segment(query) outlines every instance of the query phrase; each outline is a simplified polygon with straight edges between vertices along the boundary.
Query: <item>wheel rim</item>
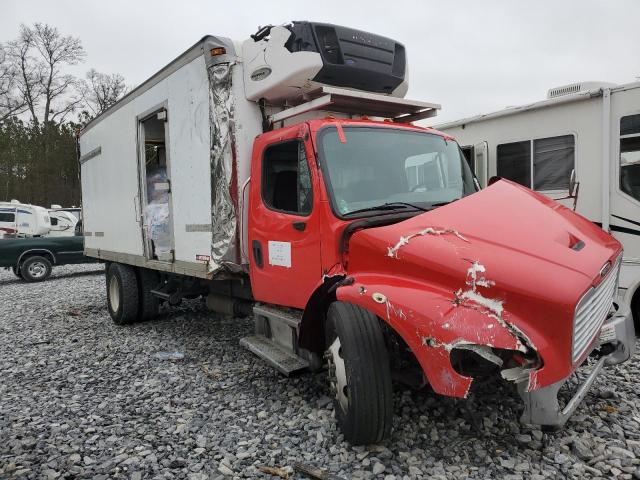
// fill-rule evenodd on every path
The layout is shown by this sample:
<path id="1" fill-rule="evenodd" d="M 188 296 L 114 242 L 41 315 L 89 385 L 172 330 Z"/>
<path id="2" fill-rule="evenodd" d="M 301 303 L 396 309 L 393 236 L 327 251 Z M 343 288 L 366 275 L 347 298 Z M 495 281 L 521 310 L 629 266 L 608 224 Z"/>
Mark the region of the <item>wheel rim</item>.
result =
<path id="1" fill-rule="evenodd" d="M 46 273 L 47 268 L 45 264 L 38 261 L 36 261 L 29 264 L 27 270 L 31 277 L 37 279 L 44 277 Z"/>
<path id="2" fill-rule="evenodd" d="M 328 352 L 329 374 L 331 387 L 335 392 L 335 397 L 343 411 L 346 412 L 349 405 L 349 392 L 347 380 L 346 368 L 343 356 L 340 339 L 336 337 L 336 338 L 331 345 Z"/>
<path id="3" fill-rule="evenodd" d="M 118 281 L 116 277 L 112 276 L 109 283 L 109 299 L 111 306 L 113 312 L 117 312 L 119 308 L 120 300 L 119 296 L 120 296 Z"/>

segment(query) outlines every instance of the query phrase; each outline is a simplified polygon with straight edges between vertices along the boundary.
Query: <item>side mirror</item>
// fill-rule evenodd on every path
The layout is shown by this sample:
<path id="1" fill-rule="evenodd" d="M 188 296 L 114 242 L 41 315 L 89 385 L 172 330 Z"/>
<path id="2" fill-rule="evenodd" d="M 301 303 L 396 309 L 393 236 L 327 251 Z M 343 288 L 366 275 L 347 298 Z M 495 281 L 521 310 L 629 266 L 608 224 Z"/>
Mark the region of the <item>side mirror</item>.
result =
<path id="1" fill-rule="evenodd" d="M 575 211 L 577 206 L 578 196 L 579 191 L 580 183 L 576 181 L 576 176 L 575 169 L 572 169 L 569 180 L 568 195 L 560 198 L 556 198 L 555 200 L 560 200 L 573 199 L 573 210 Z"/>

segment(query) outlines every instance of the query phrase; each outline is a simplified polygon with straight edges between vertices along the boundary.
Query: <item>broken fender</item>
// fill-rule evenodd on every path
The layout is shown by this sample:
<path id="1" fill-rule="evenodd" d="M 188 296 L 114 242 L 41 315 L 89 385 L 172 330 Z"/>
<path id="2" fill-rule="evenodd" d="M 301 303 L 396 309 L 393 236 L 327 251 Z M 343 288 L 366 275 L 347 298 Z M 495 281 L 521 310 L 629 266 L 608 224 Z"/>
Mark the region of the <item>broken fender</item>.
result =
<path id="1" fill-rule="evenodd" d="M 448 356 L 453 349 L 480 346 L 525 352 L 526 348 L 521 337 L 508 327 L 504 321 L 495 317 L 492 312 L 475 305 L 463 306 L 457 303 L 453 293 L 427 285 L 411 284 L 404 279 L 364 274 L 355 276 L 353 284 L 339 287 L 336 292 L 338 300 L 354 303 L 374 313 L 385 321 L 399 334 L 414 353 L 434 391 L 440 394 L 457 397 L 466 397 L 473 379 L 455 372 Z"/>

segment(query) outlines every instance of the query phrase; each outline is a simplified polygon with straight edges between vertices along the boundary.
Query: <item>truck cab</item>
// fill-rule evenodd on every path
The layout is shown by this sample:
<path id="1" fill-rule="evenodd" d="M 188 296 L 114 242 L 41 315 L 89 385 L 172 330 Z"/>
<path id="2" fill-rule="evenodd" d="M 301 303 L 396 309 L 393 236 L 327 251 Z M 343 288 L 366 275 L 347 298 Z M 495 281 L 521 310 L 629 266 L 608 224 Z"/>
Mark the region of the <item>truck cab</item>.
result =
<path id="1" fill-rule="evenodd" d="M 435 131 L 410 125 L 366 120 L 320 119 L 294 125 L 261 135 L 256 140 L 253 151 L 249 208 L 249 242 L 251 249 L 250 273 L 253 293 L 257 300 L 295 308 L 304 308 L 312 294 L 322 282 L 325 275 L 335 274 L 339 265 L 348 259 L 344 230 L 352 224 L 372 222 L 376 225 L 393 224 L 467 196 L 478 191 L 473 176 L 455 141 Z M 275 283 L 282 288 L 273 289 Z"/>
<path id="2" fill-rule="evenodd" d="M 525 405 L 522 421 L 547 425 L 564 425 L 604 366 L 626 361 L 634 351 L 634 332 L 628 306 L 615 298 L 622 248 L 615 239 L 570 210 L 522 186 L 503 179 L 482 190 L 453 136 L 413 124 L 436 114 L 439 104 L 407 100 L 407 56 L 403 45 L 391 39 L 350 28 L 312 22 L 294 22 L 288 25 L 262 28 L 241 44 L 209 35 L 85 127 L 80 139 L 86 255 L 106 261 L 107 306 L 113 320 L 120 325 L 155 317 L 160 303 L 177 304 L 183 299 L 203 295 L 210 310 L 234 316 L 253 316 L 256 331 L 239 342 L 285 375 L 324 369 L 334 400 L 337 420 L 346 439 L 357 444 L 378 443 L 390 435 L 393 409 L 392 378 L 416 386 L 430 385 L 437 394 L 466 398 L 478 377 L 493 376 L 516 385 Z M 597 359 L 568 406 L 559 407 L 558 389 L 591 356 Z M 147 215 L 151 207 L 163 215 Z"/>
<path id="3" fill-rule="evenodd" d="M 254 300 L 264 305 L 279 305 L 302 312 L 292 334 L 283 336 L 279 317 L 264 312 L 260 338 L 244 339 L 245 345 L 261 356 L 268 357 L 262 344 L 268 339 L 307 359 L 306 367 L 323 356 L 329 345 L 329 362 L 335 374 L 334 387 L 346 431 L 355 438 L 369 434 L 349 430 L 354 414 L 353 384 L 357 368 L 346 351 L 375 364 L 381 355 L 391 378 L 401 370 L 428 383 L 439 394 L 466 398 L 475 378 L 493 374 L 517 385 L 526 406 L 523 422 L 562 425 L 578 403 L 562 410 L 557 401 L 558 388 L 591 353 L 601 360 L 576 398 L 581 398 L 605 362 L 613 363 L 629 357 L 635 346 L 628 308 L 622 303 L 613 305 L 622 251 L 618 242 L 583 218 L 543 196 L 504 179 L 482 191 L 455 139 L 432 129 L 380 121 L 327 118 L 300 123 L 258 136 L 254 145 L 251 172 L 249 211 L 250 278 Z M 379 348 L 363 353 L 350 335 L 368 337 Z M 351 334 L 338 330 L 358 318 Z M 371 333 L 381 319 L 380 339 Z M 387 358 L 392 345 L 394 361 Z M 374 394 L 385 398 L 384 389 Z"/>

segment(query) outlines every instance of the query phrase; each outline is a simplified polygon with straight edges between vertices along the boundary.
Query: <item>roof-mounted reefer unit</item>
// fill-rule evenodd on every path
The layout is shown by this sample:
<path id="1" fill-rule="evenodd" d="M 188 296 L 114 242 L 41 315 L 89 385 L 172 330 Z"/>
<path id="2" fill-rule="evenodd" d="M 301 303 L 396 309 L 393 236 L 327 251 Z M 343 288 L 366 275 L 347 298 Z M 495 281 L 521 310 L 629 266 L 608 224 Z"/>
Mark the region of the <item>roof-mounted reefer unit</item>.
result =
<path id="1" fill-rule="evenodd" d="M 325 85 L 401 97 L 405 96 L 408 86 L 406 79 L 407 69 L 405 48 L 402 44 L 386 37 L 350 28 L 335 25 L 305 21 L 283 26 L 272 26 L 263 28 L 244 43 L 242 48 L 245 65 L 245 90 L 247 99 L 257 101 L 262 99 L 272 103 L 295 100 L 304 94 Z"/>

